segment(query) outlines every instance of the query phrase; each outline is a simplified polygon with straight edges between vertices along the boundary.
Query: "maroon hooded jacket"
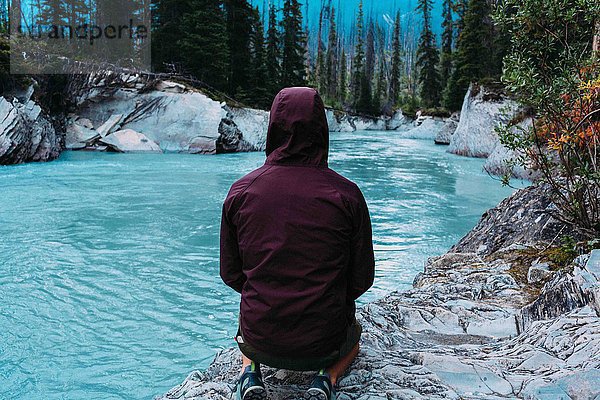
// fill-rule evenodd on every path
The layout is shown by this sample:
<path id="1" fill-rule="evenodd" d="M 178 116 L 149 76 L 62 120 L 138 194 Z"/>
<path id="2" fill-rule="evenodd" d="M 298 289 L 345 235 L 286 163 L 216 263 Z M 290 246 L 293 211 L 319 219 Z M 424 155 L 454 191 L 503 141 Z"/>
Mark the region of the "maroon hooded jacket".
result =
<path id="1" fill-rule="evenodd" d="M 256 349 L 271 355 L 287 357 L 317 357 L 330 354 L 344 341 L 347 327 L 354 317 L 355 300 L 371 287 L 374 277 L 374 258 L 370 217 L 364 197 L 357 185 L 328 168 L 329 133 L 323 102 L 315 90 L 308 88 L 287 88 L 277 94 L 271 109 L 266 148 L 267 159 L 264 165 L 233 184 L 223 205 L 220 238 L 220 274 L 226 284 L 241 294 L 240 327 L 245 341 Z"/>

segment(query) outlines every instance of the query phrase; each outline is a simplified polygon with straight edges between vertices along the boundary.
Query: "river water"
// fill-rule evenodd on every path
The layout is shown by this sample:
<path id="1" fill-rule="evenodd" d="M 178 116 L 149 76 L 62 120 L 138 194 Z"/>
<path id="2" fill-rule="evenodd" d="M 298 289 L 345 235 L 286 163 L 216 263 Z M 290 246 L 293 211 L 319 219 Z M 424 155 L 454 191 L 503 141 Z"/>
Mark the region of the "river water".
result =
<path id="1" fill-rule="evenodd" d="M 263 164 L 264 153 L 237 154 L 216 156 L 116 154 L 66 152 L 56 162 L 0 167 L 0 399 L 150 399 L 179 383 L 190 370 L 206 368 L 217 350 L 234 345 L 239 296 L 220 281 L 218 267 L 218 238 L 221 203 L 233 181 Z M 483 160 L 456 157 L 428 141 L 403 139 L 390 132 L 358 132 L 354 134 L 332 134 L 330 166 L 361 186 L 371 212 L 376 253 L 376 285 L 360 300 L 364 302 L 380 297 L 389 291 L 408 288 L 428 256 L 441 254 L 477 223 L 481 214 L 511 192 L 481 171 Z"/>

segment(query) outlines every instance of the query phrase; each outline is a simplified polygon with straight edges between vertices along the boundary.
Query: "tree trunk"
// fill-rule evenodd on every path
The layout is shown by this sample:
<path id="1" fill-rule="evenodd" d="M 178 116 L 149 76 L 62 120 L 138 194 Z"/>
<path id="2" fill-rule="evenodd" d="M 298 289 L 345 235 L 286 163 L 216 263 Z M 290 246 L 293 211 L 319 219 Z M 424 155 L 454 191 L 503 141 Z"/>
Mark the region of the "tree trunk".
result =
<path id="1" fill-rule="evenodd" d="M 600 20 L 597 20 L 595 26 L 595 30 L 593 42 L 593 51 L 596 52 L 600 52 Z"/>
<path id="2" fill-rule="evenodd" d="M 11 34 L 16 34 L 21 28 L 22 21 L 22 17 L 21 0 L 13 0 L 10 9 L 10 30 Z"/>

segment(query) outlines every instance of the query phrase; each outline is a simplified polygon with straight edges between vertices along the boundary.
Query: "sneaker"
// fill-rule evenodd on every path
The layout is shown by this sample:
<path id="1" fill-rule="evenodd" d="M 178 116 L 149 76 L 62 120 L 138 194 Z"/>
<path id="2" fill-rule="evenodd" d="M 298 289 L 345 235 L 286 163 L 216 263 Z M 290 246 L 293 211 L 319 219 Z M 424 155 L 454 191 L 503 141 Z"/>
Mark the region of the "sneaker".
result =
<path id="1" fill-rule="evenodd" d="M 305 392 L 304 397 L 305 400 L 336 400 L 336 394 L 335 389 L 332 384 L 330 378 L 329 374 L 324 371 L 325 370 L 320 370 L 313 380 L 309 389 Z"/>
<path id="2" fill-rule="evenodd" d="M 267 400 L 267 393 L 261 377 L 260 369 L 253 363 L 246 367 L 244 371 L 238 379 L 236 395 L 236 400 Z"/>

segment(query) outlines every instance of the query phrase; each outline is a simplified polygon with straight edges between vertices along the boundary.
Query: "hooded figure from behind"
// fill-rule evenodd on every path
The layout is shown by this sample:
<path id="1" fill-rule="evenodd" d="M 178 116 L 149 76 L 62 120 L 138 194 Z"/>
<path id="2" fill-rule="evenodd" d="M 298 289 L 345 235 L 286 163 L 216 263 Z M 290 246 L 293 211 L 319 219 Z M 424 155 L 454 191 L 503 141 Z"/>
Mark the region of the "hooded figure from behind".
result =
<path id="1" fill-rule="evenodd" d="M 247 357 L 274 367 L 301 370 L 308 370 L 326 367 L 322 362 L 333 362 L 344 355 L 343 348 L 348 346 L 348 331 L 355 321 L 355 300 L 371 287 L 374 277 L 374 259 L 370 217 L 364 197 L 357 185 L 328 168 L 329 131 L 323 103 L 317 92 L 309 88 L 286 88 L 277 95 L 271 108 L 264 165 L 234 183 L 223 204 L 220 241 L 220 274 L 226 284 L 241 294 L 239 326 L 240 348 Z"/>

